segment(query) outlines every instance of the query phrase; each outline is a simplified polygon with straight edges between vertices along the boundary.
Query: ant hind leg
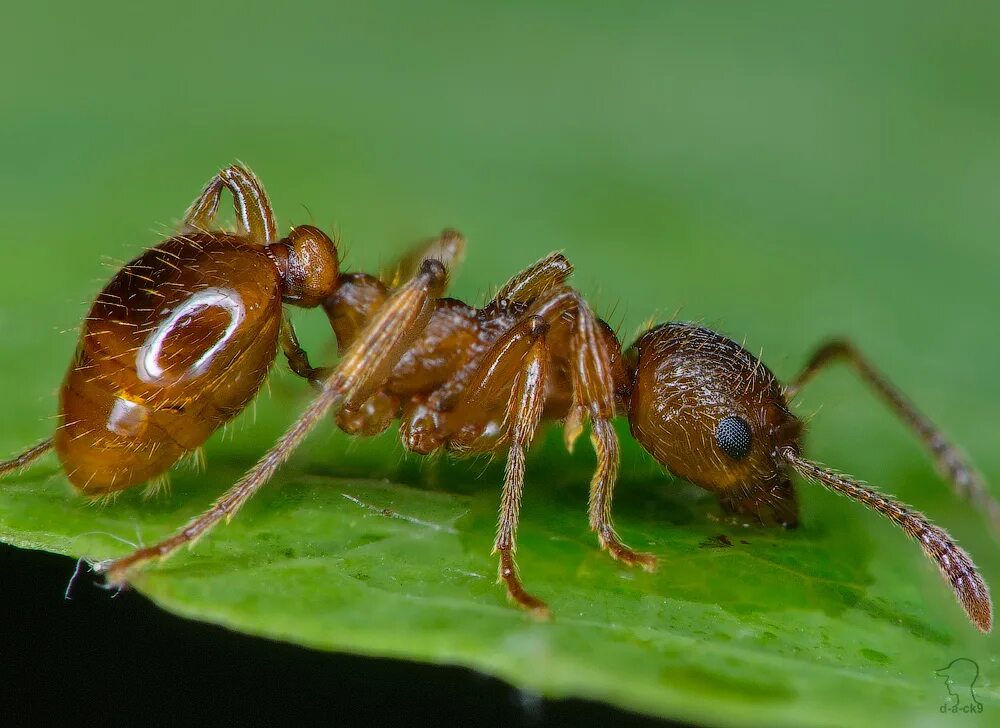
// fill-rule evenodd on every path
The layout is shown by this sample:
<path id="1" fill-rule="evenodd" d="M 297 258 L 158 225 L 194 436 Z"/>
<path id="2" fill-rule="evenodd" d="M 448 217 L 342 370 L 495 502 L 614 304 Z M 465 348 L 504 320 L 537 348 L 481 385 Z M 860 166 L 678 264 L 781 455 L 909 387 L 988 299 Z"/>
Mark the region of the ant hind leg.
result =
<path id="1" fill-rule="evenodd" d="M 48 438 L 13 458 L 6 461 L 0 462 L 0 477 L 11 472 L 25 468 L 53 448 L 53 438 Z"/>
<path id="2" fill-rule="evenodd" d="M 238 231 L 260 245 L 266 245 L 277 241 L 277 232 L 271 205 L 262 185 L 254 174 L 243 165 L 235 164 L 222 170 L 211 179 L 186 212 L 182 224 L 182 231 L 206 231 L 211 230 L 216 218 L 223 187 L 232 193 Z"/>

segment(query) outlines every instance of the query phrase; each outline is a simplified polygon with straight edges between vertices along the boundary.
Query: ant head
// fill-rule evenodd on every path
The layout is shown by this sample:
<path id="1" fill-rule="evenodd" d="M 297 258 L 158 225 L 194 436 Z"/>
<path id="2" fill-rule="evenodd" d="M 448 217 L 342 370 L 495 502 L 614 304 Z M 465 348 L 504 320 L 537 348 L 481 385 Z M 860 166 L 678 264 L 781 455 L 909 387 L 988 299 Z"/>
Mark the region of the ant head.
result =
<path id="1" fill-rule="evenodd" d="M 787 479 L 787 462 L 778 454 L 783 447 L 797 449 L 801 423 L 788 411 L 779 383 L 767 368 L 738 344 L 712 331 L 689 324 L 670 323 L 652 329 L 641 336 L 626 354 L 633 381 L 628 412 L 633 435 L 657 460 L 678 476 L 725 496 L 751 491 Z"/>
<path id="2" fill-rule="evenodd" d="M 324 232 L 313 226 L 304 225 L 293 228 L 288 236 L 268 249 L 283 278 L 283 300 L 287 303 L 306 308 L 315 307 L 332 294 L 337 285 L 339 274 L 339 263 L 336 245 Z"/>

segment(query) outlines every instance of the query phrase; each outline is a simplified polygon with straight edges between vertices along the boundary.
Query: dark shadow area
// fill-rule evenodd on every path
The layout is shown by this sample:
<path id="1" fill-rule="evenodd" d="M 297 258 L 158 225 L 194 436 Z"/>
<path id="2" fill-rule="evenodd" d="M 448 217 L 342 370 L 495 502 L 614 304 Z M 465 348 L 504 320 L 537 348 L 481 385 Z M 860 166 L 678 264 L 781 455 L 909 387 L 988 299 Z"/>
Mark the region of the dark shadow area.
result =
<path id="1" fill-rule="evenodd" d="M 47 553 L 24 551 L 0 545 L 0 565 L 5 581 L 0 647 L 8 672 L 0 690 L 5 725 L 36 725 L 70 717 L 74 723 L 173 725 L 202 723 L 256 725 L 294 722 L 298 725 L 377 725 L 436 724 L 536 726 L 649 726 L 665 724 L 603 705 L 576 700 L 550 701 L 515 689 L 502 682 L 470 670 L 312 651 L 288 644 L 254 638 L 170 615 L 132 591 L 115 596 L 94 586 L 94 576 L 81 569 L 67 601 L 63 596 L 73 571 L 73 561 Z"/>

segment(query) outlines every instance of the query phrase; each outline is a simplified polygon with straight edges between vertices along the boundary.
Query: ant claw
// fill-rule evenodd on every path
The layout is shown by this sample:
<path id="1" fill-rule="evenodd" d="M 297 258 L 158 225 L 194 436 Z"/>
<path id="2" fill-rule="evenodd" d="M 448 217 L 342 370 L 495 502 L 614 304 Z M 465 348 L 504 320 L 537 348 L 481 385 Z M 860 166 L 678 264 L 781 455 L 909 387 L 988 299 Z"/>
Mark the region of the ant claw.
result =
<path id="1" fill-rule="evenodd" d="M 117 559 L 106 559 L 89 563 L 91 571 L 104 577 L 104 581 L 97 583 L 100 588 L 118 593 L 128 588 L 128 582 L 124 575 L 115 566 Z"/>
<path id="2" fill-rule="evenodd" d="M 658 559 L 651 554 L 636 552 L 626 548 L 618 550 L 608 550 L 612 557 L 628 566 L 638 566 L 648 573 L 652 573 L 656 571 L 658 567 Z"/>
<path id="3" fill-rule="evenodd" d="M 113 563 L 115 559 L 103 559 L 105 560 L 91 561 L 89 564 L 91 571 L 97 574 L 105 574 Z"/>
<path id="4" fill-rule="evenodd" d="M 547 622 L 552 620 L 552 615 L 550 610 L 546 604 L 542 603 L 527 610 L 529 615 L 536 620 L 540 622 Z"/>
<path id="5" fill-rule="evenodd" d="M 602 548 L 607 551 L 612 558 L 628 566 L 638 566 L 648 573 L 656 572 L 658 565 L 658 560 L 654 555 L 635 551 L 624 544 L 613 531 L 605 531 L 599 535 L 599 541 Z"/>

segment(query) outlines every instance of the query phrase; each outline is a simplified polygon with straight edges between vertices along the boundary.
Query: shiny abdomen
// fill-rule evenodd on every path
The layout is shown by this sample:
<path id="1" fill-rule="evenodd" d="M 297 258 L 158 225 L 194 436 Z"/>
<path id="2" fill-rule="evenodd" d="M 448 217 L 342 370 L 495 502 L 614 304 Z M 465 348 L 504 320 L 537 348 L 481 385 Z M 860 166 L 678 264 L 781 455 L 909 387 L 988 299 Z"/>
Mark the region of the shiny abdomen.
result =
<path id="1" fill-rule="evenodd" d="M 60 424 L 55 437 L 56 449 L 72 485 L 92 495 L 124 489 L 160 475 L 186 453 L 199 447 L 215 430 L 242 410 L 253 399 L 275 357 L 280 323 L 281 292 L 278 272 L 262 248 L 248 245 L 239 238 L 221 234 L 199 234 L 165 241 L 125 266 L 99 295 L 85 322 L 77 351 L 61 390 Z"/>

